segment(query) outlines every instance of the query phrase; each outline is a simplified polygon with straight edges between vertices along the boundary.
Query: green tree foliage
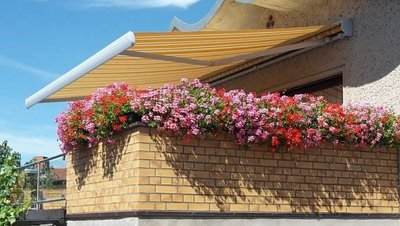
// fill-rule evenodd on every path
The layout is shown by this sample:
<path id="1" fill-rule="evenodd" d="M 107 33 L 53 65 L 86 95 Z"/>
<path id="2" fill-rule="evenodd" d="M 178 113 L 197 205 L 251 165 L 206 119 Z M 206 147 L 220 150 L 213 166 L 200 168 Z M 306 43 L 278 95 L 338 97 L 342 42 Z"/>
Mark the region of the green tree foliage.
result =
<path id="1" fill-rule="evenodd" d="M 19 218 L 23 212 L 25 212 L 29 205 L 29 203 L 20 203 L 21 200 L 23 200 L 23 193 L 22 188 L 20 182 L 20 173 L 17 168 L 20 166 L 20 154 L 14 151 L 8 146 L 7 141 L 0 144 L 0 225 L 4 226 L 11 225 Z"/>
<path id="2" fill-rule="evenodd" d="M 59 176 L 54 172 L 54 167 L 49 164 L 49 162 L 44 162 L 40 164 L 40 187 L 43 188 L 50 188 L 57 187 L 57 181 L 59 180 Z M 25 180 L 25 187 L 29 189 L 34 190 L 36 189 L 37 179 L 37 175 L 35 174 L 27 174 Z M 37 162 L 37 160 L 38 159 L 34 158 L 29 161 L 24 164 L 27 165 Z M 33 166 L 27 168 L 35 170 L 37 169 L 37 165 L 31 165 Z"/>

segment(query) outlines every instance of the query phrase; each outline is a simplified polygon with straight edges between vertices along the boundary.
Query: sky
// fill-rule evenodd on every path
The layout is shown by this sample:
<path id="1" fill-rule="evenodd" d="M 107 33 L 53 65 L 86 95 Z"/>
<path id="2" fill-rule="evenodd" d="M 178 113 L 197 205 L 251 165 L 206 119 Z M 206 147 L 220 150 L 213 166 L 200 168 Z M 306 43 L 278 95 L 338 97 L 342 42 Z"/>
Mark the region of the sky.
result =
<path id="1" fill-rule="evenodd" d="M 143 31 L 168 31 L 169 24 L 174 16 L 188 23 L 196 22 L 206 15 L 216 0 L 0 0 L 0 75 L 2 79 L 0 93 L 0 142 L 7 140 L 9 145 L 16 151 L 21 153 L 23 163 L 38 155 L 42 155 L 50 157 L 61 153 L 57 141 L 55 117 L 66 108 L 67 103 L 54 103 L 38 104 L 29 109 L 25 108 L 24 103 L 25 99 L 98 51 L 128 31 L 138 32 Z"/>

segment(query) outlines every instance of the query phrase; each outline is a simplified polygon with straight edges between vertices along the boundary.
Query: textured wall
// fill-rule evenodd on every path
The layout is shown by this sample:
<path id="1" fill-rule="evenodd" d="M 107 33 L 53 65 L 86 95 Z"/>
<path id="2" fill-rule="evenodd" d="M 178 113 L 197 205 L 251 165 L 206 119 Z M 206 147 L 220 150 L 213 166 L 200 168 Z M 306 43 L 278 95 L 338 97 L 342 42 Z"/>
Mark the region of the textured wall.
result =
<path id="1" fill-rule="evenodd" d="M 162 135 L 147 128 L 134 128 L 125 132 L 114 145 L 93 150 L 86 150 L 71 153 L 68 157 L 67 214 L 142 210 L 155 211 L 269 212 L 276 213 L 309 212 L 318 213 L 399 213 L 398 190 L 397 152 L 393 149 L 380 151 L 365 149 L 355 149 L 351 147 L 315 149 L 304 152 L 278 153 L 272 154 L 263 146 L 255 146 L 248 150 L 239 149 L 228 135 L 222 135 L 206 140 L 196 140 L 186 143 L 181 143 L 171 136 Z"/>
<path id="2" fill-rule="evenodd" d="M 355 102 L 361 103 L 384 104 L 392 107 L 400 113 L 400 66 L 400 33 L 399 29 L 400 19 L 400 1 L 394 0 L 342 0 L 332 1 L 324 0 L 317 4 L 310 4 L 309 7 L 290 12 L 266 10 L 263 16 L 265 21 L 269 15 L 273 15 L 276 27 L 287 27 L 306 26 L 324 24 L 331 24 L 345 18 L 354 18 L 354 37 L 347 38 L 290 59 L 225 83 L 221 85 L 229 89 L 234 88 L 242 88 L 253 91 L 264 91 L 286 83 L 291 82 L 332 69 L 343 67 L 344 103 Z M 266 28 L 263 24 L 258 28 Z M 255 27 L 252 22 L 251 27 Z M 245 25 L 241 29 L 246 29 Z"/>

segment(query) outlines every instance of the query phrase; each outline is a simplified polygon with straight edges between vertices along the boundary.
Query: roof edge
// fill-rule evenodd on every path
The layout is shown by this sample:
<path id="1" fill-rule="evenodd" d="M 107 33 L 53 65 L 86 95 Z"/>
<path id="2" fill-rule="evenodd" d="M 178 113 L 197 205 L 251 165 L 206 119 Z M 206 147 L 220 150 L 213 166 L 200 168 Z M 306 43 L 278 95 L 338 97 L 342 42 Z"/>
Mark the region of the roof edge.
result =
<path id="1" fill-rule="evenodd" d="M 52 82 L 29 97 L 25 101 L 25 107 L 29 109 L 29 108 L 38 103 L 41 102 L 56 92 L 75 81 L 104 63 L 135 44 L 135 37 L 133 32 L 130 31 L 125 34 L 81 63 L 57 79 Z"/>
<path id="2" fill-rule="evenodd" d="M 169 31 L 174 31 L 172 30 L 176 29 L 183 32 L 188 32 L 199 31 L 205 28 L 206 25 L 213 19 L 217 12 L 223 4 L 224 0 L 217 0 L 213 6 L 207 14 L 207 15 L 197 22 L 192 24 L 185 23 L 185 22 L 176 17 L 173 18 L 169 26 Z"/>

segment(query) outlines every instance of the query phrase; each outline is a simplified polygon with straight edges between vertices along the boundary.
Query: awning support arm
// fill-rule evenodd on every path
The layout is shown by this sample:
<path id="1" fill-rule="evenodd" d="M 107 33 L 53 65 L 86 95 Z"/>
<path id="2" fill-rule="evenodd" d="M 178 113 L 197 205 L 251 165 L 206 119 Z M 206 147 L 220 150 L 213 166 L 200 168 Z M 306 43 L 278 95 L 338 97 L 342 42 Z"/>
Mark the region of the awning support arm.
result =
<path id="1" fill-rule="evenodd" d="M 171 56 L 157 54 L 141 52 L 136 51 L 132 50 L 125 50 L 119 55 L 123 55 L 133 57 L 138 57 L 152 59 L 166 61 L 182 63 L 195 65 L 204 66 L 211 66 L 209 61 L 203 60 L 198 60 L 194 59 L 186 58 Z"/>

